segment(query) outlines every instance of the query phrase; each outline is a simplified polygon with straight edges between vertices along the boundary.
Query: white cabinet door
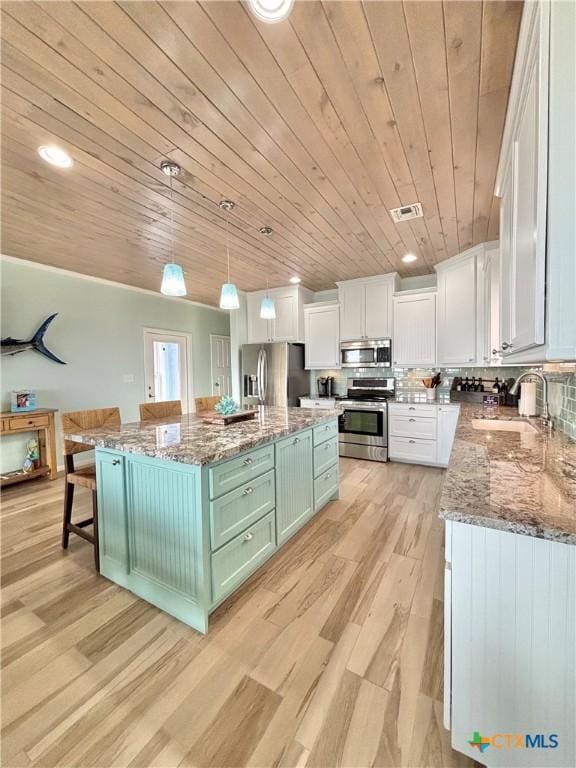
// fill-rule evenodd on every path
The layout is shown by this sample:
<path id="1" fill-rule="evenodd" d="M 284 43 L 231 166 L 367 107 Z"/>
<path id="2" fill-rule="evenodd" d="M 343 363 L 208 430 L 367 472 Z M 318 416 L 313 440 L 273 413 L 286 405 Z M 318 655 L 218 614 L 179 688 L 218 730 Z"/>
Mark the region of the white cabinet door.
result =
<path id="1" fill-rule="evenodd" d="M 291 342 L 300 341 L 298 331 L 298 317 L 299 309 L 298 294 L 297 290 L 288 288 L 271 291 L 268 293 L 275 303 L 276 315 L 276 319 L 270 321 L 271 329 L 271 337 L 273 341 L 289 341 Z"/>
<path id="2" fill-rule="evenodd" d="M 533 71 L 529 82 L 524 109 L 518 127 L 513 156 L 514 175 L 513 241 L 511 271 L 511 323 L 510 354 L 544 342 L 544 324 L 545 302 L 544 284 L 545 276 L 545 224 L 539 220 L 538 209 L 541 195 L 545 195 L 546 180 L 539 177 L 539 123 L 538 66 Z"/>
<path id="3" fill-rule="evenodd" d="M 436 358 L 436 295 L 431 293 L 402 296 L 395 296 L 393 300 L 393 325 L 394 329 L 392 345 L 393 357 L 393 366 L 431 366 L 435 364 Z"/>
<path id="4" fill-rule="evenodd" d="M 260 318 L 260 307 L 262 298 L 265 292 L 260 291 L 247 294 L 247 329 L 248 343 L 264 343 L 270 341 L 271 335 L 270 322 Z"/>
<path id="5" fill-rule="evenodd" d="M 512 168 L 509 167 L 502 185 L 502 194 L 500 206 L 500 266 L 499 281 L 500 285 L 499 336 L 498 355 L 502 353 L 501 346 L 503 342 L 509 344 L 511 337 L 511 312 L 512 272 L 512 221 L 514 193 Z"/>
<path id="6" fill-rule="evenodd" d="M 437 441 L 437 463 L 443 466 L 447 466 L 449 461 L 460 410 L 458 406 L 438 406 Z"/>
<path id="7" fill-rule="evenodd" d="M 353 283 L 339 287 L 340 315 L 340 334 L 342 340 L 352 340 L 364 338 L 366 335 L 365 331 L 364 312 L 364 302 L 365 292 L 363 283 Z"/>
<path id="8" fill-rule="evenodd" d="M 438 323 L 438 360 L 440 365 L 467 365 L 477 363 L 477 324 L 478 318 L 477 295 L 476 254 L 472 253 L 465 258 L 456 260 L 445 266 L 438 268 L 438 288 L 437 301 Z"/>
<path id="9" fill-rule="evenodd" d="M 368 282 L 365 285 L 364 300 L 364 311 L 365 323 L 364 332 L 366 337 L 371 339 L 384 338 L 390 338 L 392 335 L 392 294 L 393 290 L 391 280 Z"/>
<path id="10" fill-rule="evenodd" d="M 317 307 L 313 305 L 309 305 L 304 308 L 305 365 L 306 369 L 332 369 L 340 367 L 339 356 L 339 305 L 334 303 L 330 305 L 321 305 Z"/>

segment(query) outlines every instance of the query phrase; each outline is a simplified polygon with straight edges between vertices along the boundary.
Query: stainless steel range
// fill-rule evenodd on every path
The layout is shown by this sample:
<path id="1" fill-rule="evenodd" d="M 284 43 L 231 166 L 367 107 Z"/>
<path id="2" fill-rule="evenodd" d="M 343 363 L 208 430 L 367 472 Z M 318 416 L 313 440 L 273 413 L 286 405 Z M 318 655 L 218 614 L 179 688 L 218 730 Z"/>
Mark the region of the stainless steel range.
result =
<path id="1" fill-rule="evenodd" d="M 347 397 L 339 399 L 338 406 L 341 410 L 339 421 L 339 454 L 343 456 L 386 462 L 388 458 L 388 400 L 395 397 L 395 378 L 363 378 L 359 379 L 349 378 L 347 382 Z"/>

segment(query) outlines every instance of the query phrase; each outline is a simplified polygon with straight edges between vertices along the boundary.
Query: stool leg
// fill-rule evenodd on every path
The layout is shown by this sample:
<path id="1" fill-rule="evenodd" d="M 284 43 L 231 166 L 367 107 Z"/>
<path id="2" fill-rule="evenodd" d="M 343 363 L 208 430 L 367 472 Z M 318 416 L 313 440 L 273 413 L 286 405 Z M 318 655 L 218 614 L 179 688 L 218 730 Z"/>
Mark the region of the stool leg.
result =
<path id="1" fill-rule="evenodd" d="M 64 509 L 62 541 L 62 546 L 64 549 L 68 548 L 70 530 L 69 532 L 69 525 L 71 521 L 73 503 L 74 493 L 74 484 L 66 482 L 65 486 Z"/>
<path id="2" fill-rule="evenodd" d="M 97 491 L 93 490 L 92 493 L 93 515 L 93 524 L 94 546 L 95 569 L 100 573 L 99 560 L 99 545 L 98 522 L 98 514 L 97 495 Z"/>

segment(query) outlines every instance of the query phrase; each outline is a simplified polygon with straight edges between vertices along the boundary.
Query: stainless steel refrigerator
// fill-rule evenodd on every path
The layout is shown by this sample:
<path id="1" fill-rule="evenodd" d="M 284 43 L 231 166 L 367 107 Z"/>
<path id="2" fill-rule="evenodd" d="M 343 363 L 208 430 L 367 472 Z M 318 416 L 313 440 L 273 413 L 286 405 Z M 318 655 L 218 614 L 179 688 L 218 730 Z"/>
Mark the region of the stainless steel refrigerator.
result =
<path id="1" fill-rule="evenodd" d="M 284 342 L 253 344 L 243 345 L 241 351 L 242 381 L 242 406 L 247 407 L 261 405 L 287 406 L 294 407 L 299 406 L 299 398 L 309 394 L 310 385 L 308 372 L 304 368 L 304 345 Z"/>

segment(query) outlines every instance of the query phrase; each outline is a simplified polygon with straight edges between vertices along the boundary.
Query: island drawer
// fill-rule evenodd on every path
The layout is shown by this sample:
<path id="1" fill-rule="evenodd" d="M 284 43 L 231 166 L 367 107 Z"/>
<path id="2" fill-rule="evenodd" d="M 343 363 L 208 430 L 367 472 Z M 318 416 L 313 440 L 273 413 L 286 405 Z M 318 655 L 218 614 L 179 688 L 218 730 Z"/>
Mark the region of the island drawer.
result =
<path id="1" fill-rule="evenodd" d="M 229 542 L 212 555 L 211 561 L 212 581 L 212 602 L 217 603 L 238 586 L 271 555 L 276 548 L 276 541 L 275 518 L 274 512 L 270 512 L 244 532 Z"/>
<path id="2" fill-rule="evenodd" d="M 275 472 L 271 470 L 234 490 L 210 502 L 211 547 L 213 551 L 224 545 L 275 507 Z"/>
<path id="3" fill-rule="evenodd" d="M 404 403 L 389 403 L 389 409 L 390 415 L 396 415 L 432 417 L 436 417 L 437 409 L 436 404 L 430 404 L 418 403 L 414 404 Z"/>
<path id="4" fill-rule="evenodd" d="M 316 513 L 321 508 L 338 492 L 339 484 L 339 466 L 337 461 L 314 480 L 314 508 Z"/>
<path id="5" fill-rule="evenodd" d="M 390 424 L 389 435 L 396 437 L 414 437 L 424 439 L 435 440 L 437 433 L 437 423 L 436 414 L 432 417 L 423 417 L 418 414 L 411 416 L 400 415 L 395 413 L 390 413 Z"/>
<path id="6" fill-rule="evenodd" d="M 338 422 L 335 418 L 333 421 L 317 426 L 313 428 L 313 442 L 314 446 L 318 445 L 338 435 Z"/>
<path id="7" fill-rule="evenodd" d="M 248 453 L 244 454 L 212 467 L 209 470 L 209 480 L 210 498 L 214 499 L 248 482 L 254 478 L 274 468 L 274 444 L 272 443 Z"/>
<path id="8" fill-rule="evenodd" d="M 391 460 L 403 460 L 415 463 L 436 463 L 436 459 L 437 445 L 436 440 L 430 440 L 414 438 L 398 437 L 390 437 L 389 444 L 389 454 Z"/>
<path id="9" fill-rule="evenodd" d="M 338 437 L 336 436 L 314 447 L 314 476 L 315 478 L 324 472 L 338 460 L 339 450 L 339 446 Z"/>

